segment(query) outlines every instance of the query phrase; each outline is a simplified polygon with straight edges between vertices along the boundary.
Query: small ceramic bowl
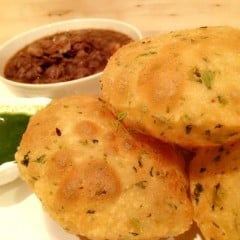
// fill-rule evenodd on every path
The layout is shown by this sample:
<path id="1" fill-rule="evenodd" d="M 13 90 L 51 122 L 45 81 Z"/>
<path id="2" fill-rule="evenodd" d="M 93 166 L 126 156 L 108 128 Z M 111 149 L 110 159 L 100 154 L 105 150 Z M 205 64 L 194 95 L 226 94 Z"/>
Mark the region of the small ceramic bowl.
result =
<path id="1" fill-rule="evenodd" d="M 80 94 L 86 92 L 94 94 L 98 93 L 100 88 L 99 80 L 102 72 L 78 79 L 68 81 L 64 82 L 41 84 L 22 83 L 6 79 L 4 75 L 4 68 L 9 59 L 17 52 L 27 45 L 34 41 L 53 34 L 66 31 L 86 29 L 107 29 L 116 31 L 127 35 L 134 40 L 138 40 L 142 38 L 142 34 L 136 27 L 124 22 L 112 19 L 96 18 L 87 18 L 85 19 L 74 19 L 45 25 L 23 33 L 11 39 L 0 47 L 0 80 L 15 96 L 24 97 L 48 97 L 53 98 L 76 94 Z"/>

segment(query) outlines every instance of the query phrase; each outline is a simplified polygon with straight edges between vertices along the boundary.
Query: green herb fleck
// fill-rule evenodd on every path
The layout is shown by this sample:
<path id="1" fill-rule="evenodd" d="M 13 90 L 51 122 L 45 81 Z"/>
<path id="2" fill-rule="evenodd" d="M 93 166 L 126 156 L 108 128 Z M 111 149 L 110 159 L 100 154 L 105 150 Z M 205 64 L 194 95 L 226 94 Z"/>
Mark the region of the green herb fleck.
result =
<path id="1" fill-rule="evenodd" d="M 41 177 L 37 176 L 32 176 L 32 178 L 31 176 L 32 180 L 36 181 Z"/>
<path id="2" fill-rule="evenodd" d="M 219 230 L 220 228 L 220 227 L 217 223 L 213 221 L 212 223 L 214 227 L 218 228 Z"/>
<path id="3" fill-rule="evenodd" d="M 203 187 L 200 183 L 196 183 L 198 184 L 195 184 L 194 192 L 193 193 L 193 197 L 197 205 L 199 202 L 200 196 L 203 191 Z"/>
<path id="4" fill-rule="evenodd" d="M 124 120 L 126 118 L 127 114 L 126 112 L 120 112 L 117 117 L 117 120 L 120 121 Z"/>
<path id="5" fill-rule="evenodd" d="M 171 209 L 177 210 L 178 208 L 178 206 L 176 204 L 172 203 L 169 202 L 168 205 Z"/>
<path id="6" fill-rule="evenodd" d="M 141 154 L 138 158 L 138 164 L 141 169 L 143 166 L 142 160 L 142 156 Z"/>
<path id="7" fill-rule="evenodd" d="M 131 220 L 130 218 L 130 223 L 135 227 L 137 231 L 141 231 L 141 225 L 140 220 L 136 218 L 132 218 Z"/>
<path id="8" fill-rule="evenodd" d="M 134 232 L 130 232 L 128 233 L 134 236 L 138 236 L 140 234 L 135 232 Z"/>
<path id="9" fill-rule="evenodd" d="M 127 117 L 127 113 L 125 112 L 120 112 L 119 114 L 118 112 L 117 119 L 117 120 L 115 124 L 115 130 L 117 131 L 119 127 L 121 122 Z"/>
<path id="10" fill-rule="evenodd" d="M 79 142 L 84 146 L 88 145 L 88 140 L 86 139 L 84 140 L 80 140 Z"/>
<path id="11" fill-rule="evenodd" d="M 208 129 L 204 131 L 204 134 L 207 139 L 209 139 L 211 136 L 211 131 Z"/>
<path id="12" fill-rule="evenodd" d="M 202 72 L 201 77 L 202 81 L 208 89 L 212 89 L 212 82 L 215 77 L 215 72 L 214 72 L 210 70 L 206 70 Z"/>
<path id="13" fill-rule="evenodd" d="M 30 153 L 30 151 L 28 152 L 24 155 L 22 162 L 21 160 L 21 164 L 22 164 L 26 167 L 28 167 L 30 159 L 29 155 Z"/>
<path id="14" fill-rule="evenodd" d="M 222 128 L 223 126 L 223 125 L 219 123 L 215 125 L 215 128 Z"/>
<path id="15" fill-rule="evenodd" d="M 212 209 L 214 210 L 217 205 L 220 208 L 219 206 L 224 195 L 224 192 L 222 188 L 220 183 L 218 183 L 214 186 L 213 193 L 213 205 Z"/>
<path id="16" fill-rule="evenodd" d="M 89 211 L 88 209 L 86 213 L 89 214 L 95 214 L 95 210 L 89 209 Z"/>
<path id="17" fill-rule="evenodd" d="M 134 185 L 142 189 L 145 189 L 147 185 L 147 181 L 143 180 L 138 182 Z"/>
<path id="18" fill-rule="evenodd" d="M 181 121 L 185 123 L 190 121 L 191 119 L 189 115 L 187 114 L 183 114 L 180 118 Z"/>
<path id="19" fill-rule="evenodd" d="M 207 69 L 202 71 L 200 71 L 200 69 L 196 67 L 194 67 L 194 68 L 190 70 L 190 72 L 189 76 L 190 80 L 193 80 L 197 82 L 202 83 L 209 89 L 212 89 L 212 83 L 215 77 L 215 72 L 211 70 Z"/>
<path id="20" fill-rule="evenodd" d="M 194 67 L 190 70 L 189 75 L 190 80 L 197 81 L 195 82 L 200 82 L 200 83 L 202 82 L 201 78 L 201 74 L 199 68 L 195 67 Z"/>
<path id="21" fill-rule="evenodd" d="M 103 189 L 101 190 L 99 190 L 95 192 L 95 195 L 98 196 L 107 194 L 107 191 Z"/>
<path id="22" fill-rule="evenodd" d="M 219 95 L 218 94 L 217 99 L 220 104 L 224 106 L 228 103 L 227 99 L 223 96 L 222 95 Z"/>
<path id="23" fill-rule="evenodd" d="M 46 158 L 45 160 L 46 155 L 44 154 L 42 155 L 35 159 L 37 160 L 33 161 L 37 163 L 44 164 L 46 162 Z"/>
<path id="24" fill-rule="evenodd" d="M 209 59 L 207 57 L 203 57 L 202 60 L 207 63 L 209 62 Z"/>
<path id="25" fill-rule="evenodd" d="M 157 52 L 155 51 L 147 51 L 149 52 L 145 52 L 137 56 L 138 57 L 148 56 L 157 54 Z"/>

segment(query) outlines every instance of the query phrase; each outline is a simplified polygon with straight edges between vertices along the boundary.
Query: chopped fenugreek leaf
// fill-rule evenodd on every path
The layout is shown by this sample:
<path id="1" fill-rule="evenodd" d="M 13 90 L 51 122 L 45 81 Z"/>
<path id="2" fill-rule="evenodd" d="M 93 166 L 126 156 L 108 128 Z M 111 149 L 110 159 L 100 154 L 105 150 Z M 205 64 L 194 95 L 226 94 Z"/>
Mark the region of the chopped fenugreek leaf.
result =
<path id="1" fill-rule="evenodd" d="M 206 70 L 202 72 L 201 77 L 202 81 L 208 89 L 211 89 L 212 87 L 212 82 L 215 76 L 215 72 L 214 72 L 210 70 Z"/>
<path id="2" fill-rule="evenodd" d="M 213 209 L 212 207 L 213 211 L 217 205 L 220 209 L 222 207 L 218 206 L 220 205 L 222 197 L 224 196 L 224 192 L 222 188 L 220 183 L 218 183 L 214 186 L 213 197 Z"/>
<path id="3" fill-rule="evenodd" d="M 45 157 L 47 156 L 44 154 L 42 155 L 37 158 L 36 159 L 34 162 L 44 164 L 46 161 Z"/>
<path id="4" fill-rule="evenodd" d="M 222 95 L 219 95 L 218 94 L 217 99 L 220 104 L 224 106 L 228 103 L 227 99 L 223 96 Z"/>
<path id="5" fill-rule="evenodd" d="M 220 228 L 220 227 L 217 223 L 213 221 L 212 223 L 214 227 L 218 228 L 219 230 Z"/>
<path id="6" fill-rule="evenodd" d="M 95 210 L 93 210 L 89 209 L 89 211 L 88 209 L 86 213 L 89 214 L 95 214 Z"/>
<path id="7" fill-rule="evenodd" d="M 103 189 L 101 190 L 99 190 L 95 192 L 95 195 L 98 196 L 107 194 L 107 191 Z"/>
<path id="8" fill-rule="evenodd" d="M 138 182 L 134 185 L 140 188 L 145 189 L 147 185 L 147 181 L 143 180 Z"/>
<path id="9" fill-rule="evenodd" d="M 177 210 L 178 208 L 178 206 L 176 204 L 172 203 L 170 203 L 170 202 L 166 204 L 172 209 Z"/>
<path id="10" fill-rule="evenodd" d="M 138 164 L 141 169 L 143 166 L 142 160 L 142 156 L 140 155 L 138 158 Z"/>
<path id="11" fill-rule="evenodd" d="M 196 183 L 198 184 L 195 184 L 195 186 L 193 194 L 194 199 L 197 205 L 199 202 L 200 196 L 203 191 L 203 187 L 200 183 Z"/>
<path id="12" fill-rule="evenodd" d="M 88 140 L 86 139 L 84 140 L 80 140 L 79 142 L 83 145 L 85 146 L 88 145 Z"/>
<path id="13" fill-rule="evenodd" d="M 180 118 L 181 121 L 185 123 L 190 121 L 191 119 L 189 115 L 187 114 L 183 114 Z"/>
<path id="14" fill-rule="evenodd" d="M 209 130 L 205 130 L 204 133 L 205 137 L 207 137 L 207 138 L 211 136 L 211 131 Z"/>
<path id="15" fill-rule="evenodd" d="M 147 51 L 149 52 L 145 52 L 137 56 L 138 57 L 148 56 L 153 55 L 158 53 L 155 51 Z"/>
<path id="16" fill-rule="evenodd" d="M 215 128 L 222 128 L 223 126 L 223 125 L 219 123 L 220 124 L 215 125 Z"/>
<path id="17" fill-rule="evenodd" d="M 126 118 L 127 114 L 126 112 L 120 112 L 117 117 L 117 120 L 120 121 L 121 121 Z"/>
<path id="18" fill-rule="evenodd" d="M 212 89 L 212 83 L 216 75 L 214 71 L 208 69 L 204 70 L 201 70 L 197 67 L 195 67 L 191 69 L 189 75 L 190 80 L 193 80 L 197 82 L 202 83 L 209 89 Z"/>
<path id="19" fill-rule="evenodd" d="M 128 233 L 134 236 L 138 236 L 140 234 L 135 232 L 134 232 L 130 232 Z"/>
<path id="20" fill-rule="evenodd" d="M 194 67 L 189 71 L 189 79 L 194 81 L 202 83 L 200 82 L 202 82 L 201 78 L 201 74 L 199 69 L 200 68 Z"/>
<path id="21" fill-rule="evenodd" d="M 119 114 L 118 112 L 117 119 L 117 120 L 115 124 L 115 130 L 117 131 L 119 127 L 120 123 L 121 122 L 127 117 L 127 113 L 125 112 L 120 112 Z"/>
<path id="22" fill-rule="evenodd" d="M 136 218 L 132 218 L 131 220 L 130 218 L 130 222 L 136 229 L 136 230 L 140 231 L 141 229 L 141 225 L 140 220 Z"/>
<path id="23" fill-rule="evenodd" d="M 28 166 L 30 160 L 30 156 L 29 158 L 30 151 L 28 152 L 24 155 L 22 162 L 21 160 L 21 165 L 22 163 L 25 167 L 29 167 Z"/>

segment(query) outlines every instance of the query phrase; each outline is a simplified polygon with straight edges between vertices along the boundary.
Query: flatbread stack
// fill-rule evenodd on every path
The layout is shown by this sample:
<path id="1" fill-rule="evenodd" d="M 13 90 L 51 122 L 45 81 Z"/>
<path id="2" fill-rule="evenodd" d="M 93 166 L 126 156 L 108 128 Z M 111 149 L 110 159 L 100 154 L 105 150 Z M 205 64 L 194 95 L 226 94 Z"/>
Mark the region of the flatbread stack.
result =
<path id="1" fill-rule="evenodd" d="M 101 78 L 102 91 L 99 96 L 77 95 L 54 100 L 45 108 L 32 117 L 16 154 L 16 158 L 21 175 L 41 200 L 46 211 L 64 228 L 73 234 L 96 240 L 120 240 L 131 239 L 144 240 L 178 236 L 189 229 L 194 220 L 206 240 L 239 240 L 240 232 L 240 168 L 240 43 L 240 30 L 229 27 L 202 27 L 199 28 L 168 33 L 150 37 L 123 46 L 110 59 Z M 188 152 L 192 156 L 189 161 Z"/>
<path id="2" fill-rule="evenodd" d="M 164 35 L 151 37 L 125 46 L 113 56 L 104 72 L 102 80 L 103 97 L 115 114 L 119 112 L 127 112 L 127 117 L 123 120 L 126 126 L 169 143 L 174 143 L 188 149 L 194 149 L 195 155 L 190 164 L 189 172 L 191 191 L 191 197 L 194 208 L 194 218 L 206 240 L 238 240 L 240 235 L 240 171 L 239 167 L 240 153 L 239 131 L 240 121 L 240 30 L 229 27 L 203 27 L 201 28 L 169 33 Z"/>

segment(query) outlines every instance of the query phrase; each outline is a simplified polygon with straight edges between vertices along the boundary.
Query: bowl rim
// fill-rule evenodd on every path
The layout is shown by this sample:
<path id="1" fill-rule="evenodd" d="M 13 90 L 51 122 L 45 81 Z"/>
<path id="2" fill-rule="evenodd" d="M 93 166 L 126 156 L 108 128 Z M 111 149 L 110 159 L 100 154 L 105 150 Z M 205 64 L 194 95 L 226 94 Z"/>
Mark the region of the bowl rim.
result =
<path id="1" fill-rule="evenodd" d="M 142 32 L 135 26 L 129 23 L 122 20 L 115 19 L 109 18 L 74 18 L 69 20 L 58 21 L 42 25 L 25 31 L 16 35 L 5 42 L 0 46 L 0 53 L 10 45 L 19 40 L 38 32 L 49 29 L 47 30 L 51 31 L 52 27 L 53 29 L 52 33 L 43 33 L 42 37 L 56 33 L 62 31 L 66 31 L 68 24 L 71 29 L 71 24 L 91 23 L 108 24 L 113 24 L 112 28 L 119 26 L 125 27 L 131 31 L 136 35 L 136 40 L 139 40 L 143 38 Z M 84 77 L 75 79 L 68 81 L 52 83 L 35 83 L 37 84 L 19 82 L 6 78 L 2 72 L 0 72 L 0 77 L 1 81 L 5 82 L 10 85 L 18 87 L 34 88 L 43 89 L 47 87 L 54 88 L 54 87 L 67 86 L 73 84 L 77 82 L 84 82 L 96 78 L 100 77 L 102 75 L 103 71 Z M 83 29 L 92 28 L 93 30 L 101 27 L 92 25 L 92 27 L 86 27 L 82 28 Z M 36 39 L 31 41 L 25 45 L 27 45 L 34 41 L 40 37 L 36 37 Z M 62 30 L 57 28 L 63 26 Z M 3 63 L 3 70 L 5 66 Z M 21 50 L 22 47 L 18 49 Z M 5 62 L 7 62 L 8 58 Z"/>
<path id="2" fill-rule="evenodd" d="M 84 77 L 67 81 L 62 82 L 48 83 L 33 83 L 35 84 L 29 83 L 19 82 L 12 80 L 6 78 L 0 74 L 0 78 L 2 82 L 6 82 L 9 86 L 10 85 L 18 87 L 34 88 L 43 89 L 47 87 L 48 88 L 52 88 L 64 86 L 67 86 L 77 82 L 84 82 L 89 80 L 93 78 L 99 77 L 102 75 L 102 71 L 97 73 Z"/>

